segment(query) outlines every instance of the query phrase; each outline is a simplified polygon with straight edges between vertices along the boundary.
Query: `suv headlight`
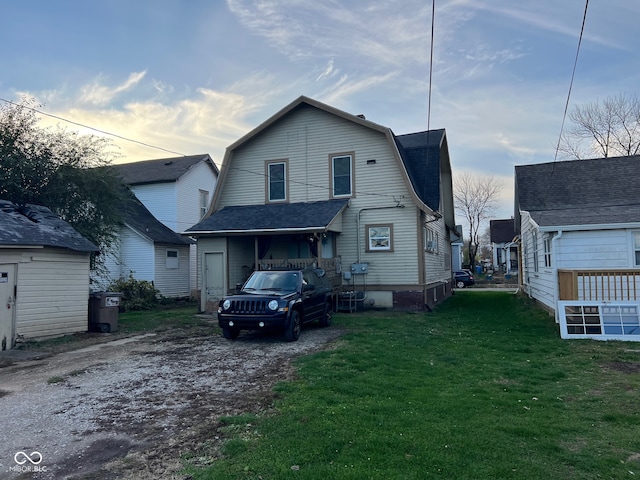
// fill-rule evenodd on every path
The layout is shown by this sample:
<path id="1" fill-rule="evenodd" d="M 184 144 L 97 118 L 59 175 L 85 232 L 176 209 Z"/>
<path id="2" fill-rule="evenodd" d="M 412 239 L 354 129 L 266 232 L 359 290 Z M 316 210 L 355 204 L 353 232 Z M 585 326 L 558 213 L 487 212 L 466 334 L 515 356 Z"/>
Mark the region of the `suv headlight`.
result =
<path id="1" fill-rule="evenodd" d="M 271 300 L 268 304 L 268 308 L 273 311 L 277 310 L 279 305 L 277 300 Z"/>
<path id="2" fill-rule="evenodd" d="M 225 299 L 227 300 L 224 300 L 222 306 L 223 310 L 227 310 L 229 309 L 231 305 L 231 301 L 229 299 Z"/>

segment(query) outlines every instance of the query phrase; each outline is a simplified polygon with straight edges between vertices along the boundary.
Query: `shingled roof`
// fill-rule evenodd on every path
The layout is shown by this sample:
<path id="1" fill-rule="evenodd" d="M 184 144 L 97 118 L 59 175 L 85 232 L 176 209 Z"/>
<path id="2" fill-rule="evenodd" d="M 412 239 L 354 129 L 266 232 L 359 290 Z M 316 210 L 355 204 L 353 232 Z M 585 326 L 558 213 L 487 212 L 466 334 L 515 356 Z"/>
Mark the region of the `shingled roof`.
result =
<path id="1" fill-rule="evenodd" d="M 134 185 L 169 182 L 175 182 L 191 168 L 199 162 L 208 160 L 217 174 L 217 168 L 208 153 L 188 156 L 167 158 L 128 163 L 115 165 L 124 184 L 129 185 Z"/>
<path id="2" fill-rule="evenodd" d="M 529 212 L 533 220 L 541 227 L 618 224 L 623 223 L 640 223 L 640 156 L 630 156 L 584 160 L 578 160 L 519 166 L 515 166 L 516 209 Z"/>
<path id="3" fill-rule="evenodd" d="M 131 192 L 127 192 L 122 210 L 124 223 L 148 238 L 155 243 L 173 245 L 188 245 L 194 242 L 189 239 L 184 237 L 170 229 L 154 217 L 151 213 Z"/>
<path id="4" fill-rule="evenodd" d="M 445 135 L 445 130 L 441 129 L 394 136 L 399 152 L 415 192 L 422 201 L 434 211 L 441 211 L 440 197 L 441 146 Z"/>
<path id="5" fill-rule="evenodd" d="M 61 248 L 81 252 L 95 252 L 99 251 L 98 247 L 81 235 L 68 223 L 56 215 L 47 207 L 29 204 L 25 206 L 19 206 L 7 200 L 0 200 L 0 246 L 49 247 Z"/>
<path id="6" fill-rule="evenodd" d="M 515 223 L 513 218 L 509 219 L 490 220 L 490 238 L 491 242 L 496 243 L 507 243 L 512 242 L 515 236 Z"/>
<path id="7" fill-rule="evenodd" d="M 213 214 L 187 230 L 187 233 L 236 233 L 252 231 L 273 232 L 277 231 L 300 232 L 325 230 L 329 225 L 348 204 L 348 199 L 296 203 L 235 206 L 228 206 Z"/>

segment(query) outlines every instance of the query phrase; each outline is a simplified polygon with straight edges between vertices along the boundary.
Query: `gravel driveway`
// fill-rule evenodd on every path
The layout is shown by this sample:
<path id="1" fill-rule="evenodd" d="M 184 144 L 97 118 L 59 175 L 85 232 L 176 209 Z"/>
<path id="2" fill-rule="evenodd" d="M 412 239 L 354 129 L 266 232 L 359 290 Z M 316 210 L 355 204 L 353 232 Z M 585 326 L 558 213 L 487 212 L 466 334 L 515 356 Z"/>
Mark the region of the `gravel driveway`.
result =
<path id="1" fill-rule="evenodd" d="M 0 369 L 0 478 L 75 479 L 159 479 L 183 478 L 177 473 L 182 467 L 181 455 L 200 452 L 205 444 L 210 462 L 224 440 L 218 429 L 220 417 L 245 413 L 260 413 L 271 408 L 273 383 L 293 378 L 294 372 L 289 362 L 300 355 L 324 349 L 342 333 L 338 328 L 305 328 L 298 342 L 285 343 L 280 336 L 248 332 L 233 343 L 209 332 L 214 329 L 174 330 L 110 341 L 36 360 L 21 360 Z"/>

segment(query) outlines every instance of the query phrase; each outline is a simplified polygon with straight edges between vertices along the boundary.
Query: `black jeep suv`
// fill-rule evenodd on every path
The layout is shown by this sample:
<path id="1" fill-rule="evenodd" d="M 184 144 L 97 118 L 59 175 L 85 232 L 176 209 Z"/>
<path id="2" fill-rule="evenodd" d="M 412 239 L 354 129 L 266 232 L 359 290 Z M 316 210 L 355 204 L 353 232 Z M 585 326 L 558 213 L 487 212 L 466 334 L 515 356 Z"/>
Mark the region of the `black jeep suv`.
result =
<path id="1" fill-rule="evenodd" d="M 220 300 L 218 310 L 218 322 L 223 332 L 223 336 L 228 339 L 236 339 L 242 329 L 267 329 L 284 331 L 286 341 L 294 341 L 299 338 L 302 324 L 318 320 L 321 326 L 329 326 L 332 318 L 333 304 L 332 289 L 322 269 L 309 268 L 301 270 L 270 270 L 253 272 L 237 294 L 225 297 Z"/>

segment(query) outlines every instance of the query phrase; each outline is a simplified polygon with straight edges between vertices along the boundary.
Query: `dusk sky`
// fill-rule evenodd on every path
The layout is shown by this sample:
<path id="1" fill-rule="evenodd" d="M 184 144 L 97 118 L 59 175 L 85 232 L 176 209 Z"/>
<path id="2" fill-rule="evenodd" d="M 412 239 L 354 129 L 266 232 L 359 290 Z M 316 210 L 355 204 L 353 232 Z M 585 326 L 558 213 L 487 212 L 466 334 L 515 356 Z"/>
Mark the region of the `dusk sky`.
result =
<path id="1" fill-rule="evenodd" d="M 432 2 L 423 0 L 372 1 L 356 0 L 94 0 L 23 0 L 2 2 L 0 99 L 18 101 L 26 94 L 42 104 L 41 111 L 159 148 L 152 148 L 113 137 L 124 162 L 207 152 L 220 165 L 225 148 L 302 94 L 388 127 L 398 134 L 427 130 L 427 121 Z M 513 165 L 553 161 L 571 78 L 585 6 L 585 0 L 540 0 L 533 2 L 506 0 L 436 0 L 432 95 L 430 128 L 446 128 L 454 177 L 465 171 L 504 178 L 505 187 L 498 219 L 513 215 Z M 636 96 L 640 78 L 640 3 L 636 0 L 594 0 L 590 1 L 569 108 L 624 93 Z M 42 126 L 59 122 L 51 117 L 43 117 Z M 68 130 L 81 129 L 75 124 L 64 124 Z"/>

